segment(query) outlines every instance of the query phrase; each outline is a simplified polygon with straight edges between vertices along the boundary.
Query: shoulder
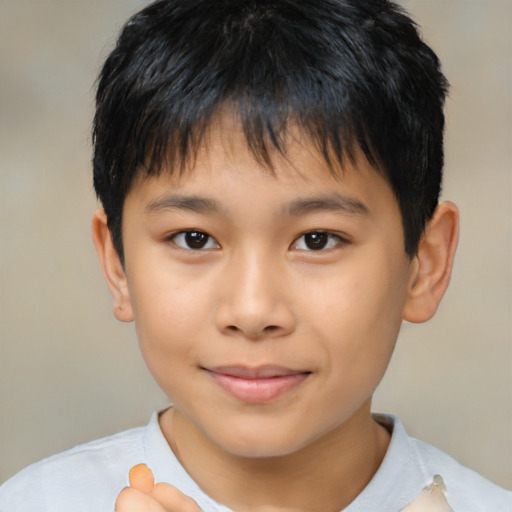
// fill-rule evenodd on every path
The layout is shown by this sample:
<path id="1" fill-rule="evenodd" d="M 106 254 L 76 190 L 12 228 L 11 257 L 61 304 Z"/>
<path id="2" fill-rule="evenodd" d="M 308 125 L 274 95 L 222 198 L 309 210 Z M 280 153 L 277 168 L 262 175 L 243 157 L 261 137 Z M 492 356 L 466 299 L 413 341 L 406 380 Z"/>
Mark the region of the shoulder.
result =
<path id="1" fill-rule="evenodd" d="M 360 496 L 360 503 L 370 503 L 372 507 L 347 509 L 355 512 L 361 510 L 373 510 L 397 512 L 416 502 L 424 490 L 437 482 L 441 482 L 438 477 L 442 479 L 441 487 L 452 510 L 456 512 L 512 512 L 512 491 L 502 489 L 474 471 L 464 466 L 447 454 L 433 446 L 409 436 L 400 420 L 396 416 L 375 414 L 373 418 L 391 432 L 391 441 L 381 466 L 370 483 Z"/>
<path id="2" fill-rule="evenodd" d="M 479 512 L 512 512 L 512 491 L 503 489 L 486 479 L 476 472 L 462 465 L 450 456 L 433 446 L 410 437 L 411 446 L 416 452 L 418 459 L 426 474 L 439 474 L 443 479 L 446 486 L 446 496 L 452 508 L 456 511 Z"/>
<path id="3" fill-rule="evenodd" d="M 91 442 L 77 446 L 69 450 L 42 460 L 26 468 L 4 483 L 0 488 L 0 512 L 39 512 L 46 511 L 56 512 L 73 510 L 78 511 L 102 510 L 113 511 L 116 495 L 127 483 L 128 471 L 133 465 L 144 461 L 144 434 L 147 427 L 129 430 Z"/>

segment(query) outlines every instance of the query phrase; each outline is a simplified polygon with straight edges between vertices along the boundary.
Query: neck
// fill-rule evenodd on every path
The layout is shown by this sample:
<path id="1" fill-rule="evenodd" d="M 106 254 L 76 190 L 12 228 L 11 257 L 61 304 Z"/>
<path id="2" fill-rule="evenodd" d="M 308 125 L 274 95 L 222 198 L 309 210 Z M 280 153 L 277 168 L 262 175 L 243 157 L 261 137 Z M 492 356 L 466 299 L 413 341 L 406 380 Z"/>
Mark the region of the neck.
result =
<path id="1" fill-rule="evenodd" d="M 277 457 L 255 458 L 241 457 L 227 452 L 207 438 L 178 411 L 170 409 L 161 416 L 160 421 L 164 434 L 176 455 L 189 474 L 209 496 L 235 510 L 258 512 L 339 511 L 349 505 L 369 482 L 382 462 L 389 443 L 389 433 L 372 419 L 369 402 L 347 421 L 317 441 L 293 453 Z"/>

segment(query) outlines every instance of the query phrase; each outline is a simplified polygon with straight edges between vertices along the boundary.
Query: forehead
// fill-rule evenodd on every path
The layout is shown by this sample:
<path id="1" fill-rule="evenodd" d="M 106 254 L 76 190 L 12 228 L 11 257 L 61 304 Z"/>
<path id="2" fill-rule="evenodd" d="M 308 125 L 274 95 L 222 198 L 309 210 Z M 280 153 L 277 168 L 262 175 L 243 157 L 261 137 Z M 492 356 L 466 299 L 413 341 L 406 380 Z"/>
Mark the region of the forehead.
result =
<path id="1" fill-rule="evenodd" d="M 337 151 L 327 145 L 323 147 L 293 121 L 288 122 L 276 137 L 261 132 L 256 138 L 243 127 L 234 109 L 229 107 L 223 107 L 213 118 L 206 127 L 192 137 L 192 141 L 183 149 L 183 154 L 178 150 L 171 153 L 150 172 L 140 167 L 131 188 L 135 188 L 155 175 L 163 177 L 162 181 L 166 181 L 178 187 L 189 181 L 214 179 L 219 167 L 229 167 L 232 173 L 258 172 L 281 181 L 293 178 L 311 182 L 322 175 L 324 179 L 333 181 L 333 185 L 345 181 L 347 173 L 358 172 L 364 177 L 375 174 L 385 175 L 380 169 L 370 163 L 360 148 L 348 140 L 343 148 Z"/>
<path id="2" fill-rule="evenodd" d="M 227 211 L 231 209 L 244 216 L 250 204 L 259 203 L 258 214 L 263 214 L 265 210 L 275 216 L 284 212 L 296 215 L 328 210 L 342 212 L 349 215 L 361 215 L 388 209 L 399 209 L 387 180 L 372 167 L 361 151 L 354 151 L 353 158 L 345 157 L 342 162 L 332 159 L 330 163 L 307 135 L 294 126 L 290 127 L 283 137 L 282 151 L 274 147 L 269 149 L 270 163 L 261 162 L 251 149 L 241 127 L 232 116 L 225 116 L 216 120 L 205 133 L 198 150 L 191 155 L 182 169 L 173 168 L 171 164 L 162 166 L 160 173 L 152 176 L 141 173 L 127 196 L 127 203 L 137 202 L 137 210 L 147 213 L 156 213 L 172 209 L 178 209 L 206 213 Z"/>

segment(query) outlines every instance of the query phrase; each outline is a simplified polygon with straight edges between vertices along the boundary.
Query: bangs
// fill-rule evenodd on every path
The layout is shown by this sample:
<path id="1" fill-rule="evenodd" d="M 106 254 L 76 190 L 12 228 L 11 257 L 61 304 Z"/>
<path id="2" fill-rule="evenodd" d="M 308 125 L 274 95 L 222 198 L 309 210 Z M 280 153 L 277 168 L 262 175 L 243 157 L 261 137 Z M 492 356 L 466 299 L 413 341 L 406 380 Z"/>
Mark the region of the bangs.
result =
<path id="1" fill-rule="evenodd" d="M 386 176 L 401 206 L 407 254 L 414 255 L 426 222 L 436 208 L 441 184 L 443 161 L 444 101 L 448 86 L 435 53 L 421 40 L 414 23 L 397 4 L 386 0 L 300 0 L 158 0 L 134 16 L 124 28 L 99 77 L 93 132 L 94 187 L 105 209 L 118 251 L 122 252 L 120 228 L 124 199 L 137 173 L 182 172 L 194 159 L 216 117 L 229 110 L 256 160 L 272 171 L 272 151 L 286 155 L 286 141 L 292 126 L 309 138 L 334 174 L 343 168 L 344 160 L 362 153 L 376 171 Z"/>

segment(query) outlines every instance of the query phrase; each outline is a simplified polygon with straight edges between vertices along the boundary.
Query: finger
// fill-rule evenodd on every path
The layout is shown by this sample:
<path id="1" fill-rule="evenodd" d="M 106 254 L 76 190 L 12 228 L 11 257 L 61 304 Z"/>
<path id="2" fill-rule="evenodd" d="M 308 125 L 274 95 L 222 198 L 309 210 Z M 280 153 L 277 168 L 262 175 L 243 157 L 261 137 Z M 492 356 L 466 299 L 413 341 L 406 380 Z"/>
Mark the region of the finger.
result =
<path id="1" fill-rule="evenodd" d="M 153 489 L 152 496 L 164 507 L 167 512 L 201 512 L 201 510 L 195 501 L 181 492 L 172 485 L 164 483 L 157 483 Z"/>
<path id="2" fill-rule="evenodd" d="M 453 509 L 449 505 L 442 490 L 439 487 L 433 486 L 424 490 L 421 494 L 418 499 L 401 511 L 403 512 L 453 512 Z"/>
<path id="3" fill-rule="evenodd" d="M 131 487 L 127 487 L 121 491 L 117 498 L 115 508 L 115 512 L 174 512 L 170 510 L 167 510 L 151 496 Z"/>
<path id="4" fill-rule="evenodd" d="M 149 495 L 153 489 L 154 483 L 154 479 L 152 471 L 144 464 L 139 464 L 131 468 L 129 472 L 129 481 L 131 487 L 140 491 Z"/>

